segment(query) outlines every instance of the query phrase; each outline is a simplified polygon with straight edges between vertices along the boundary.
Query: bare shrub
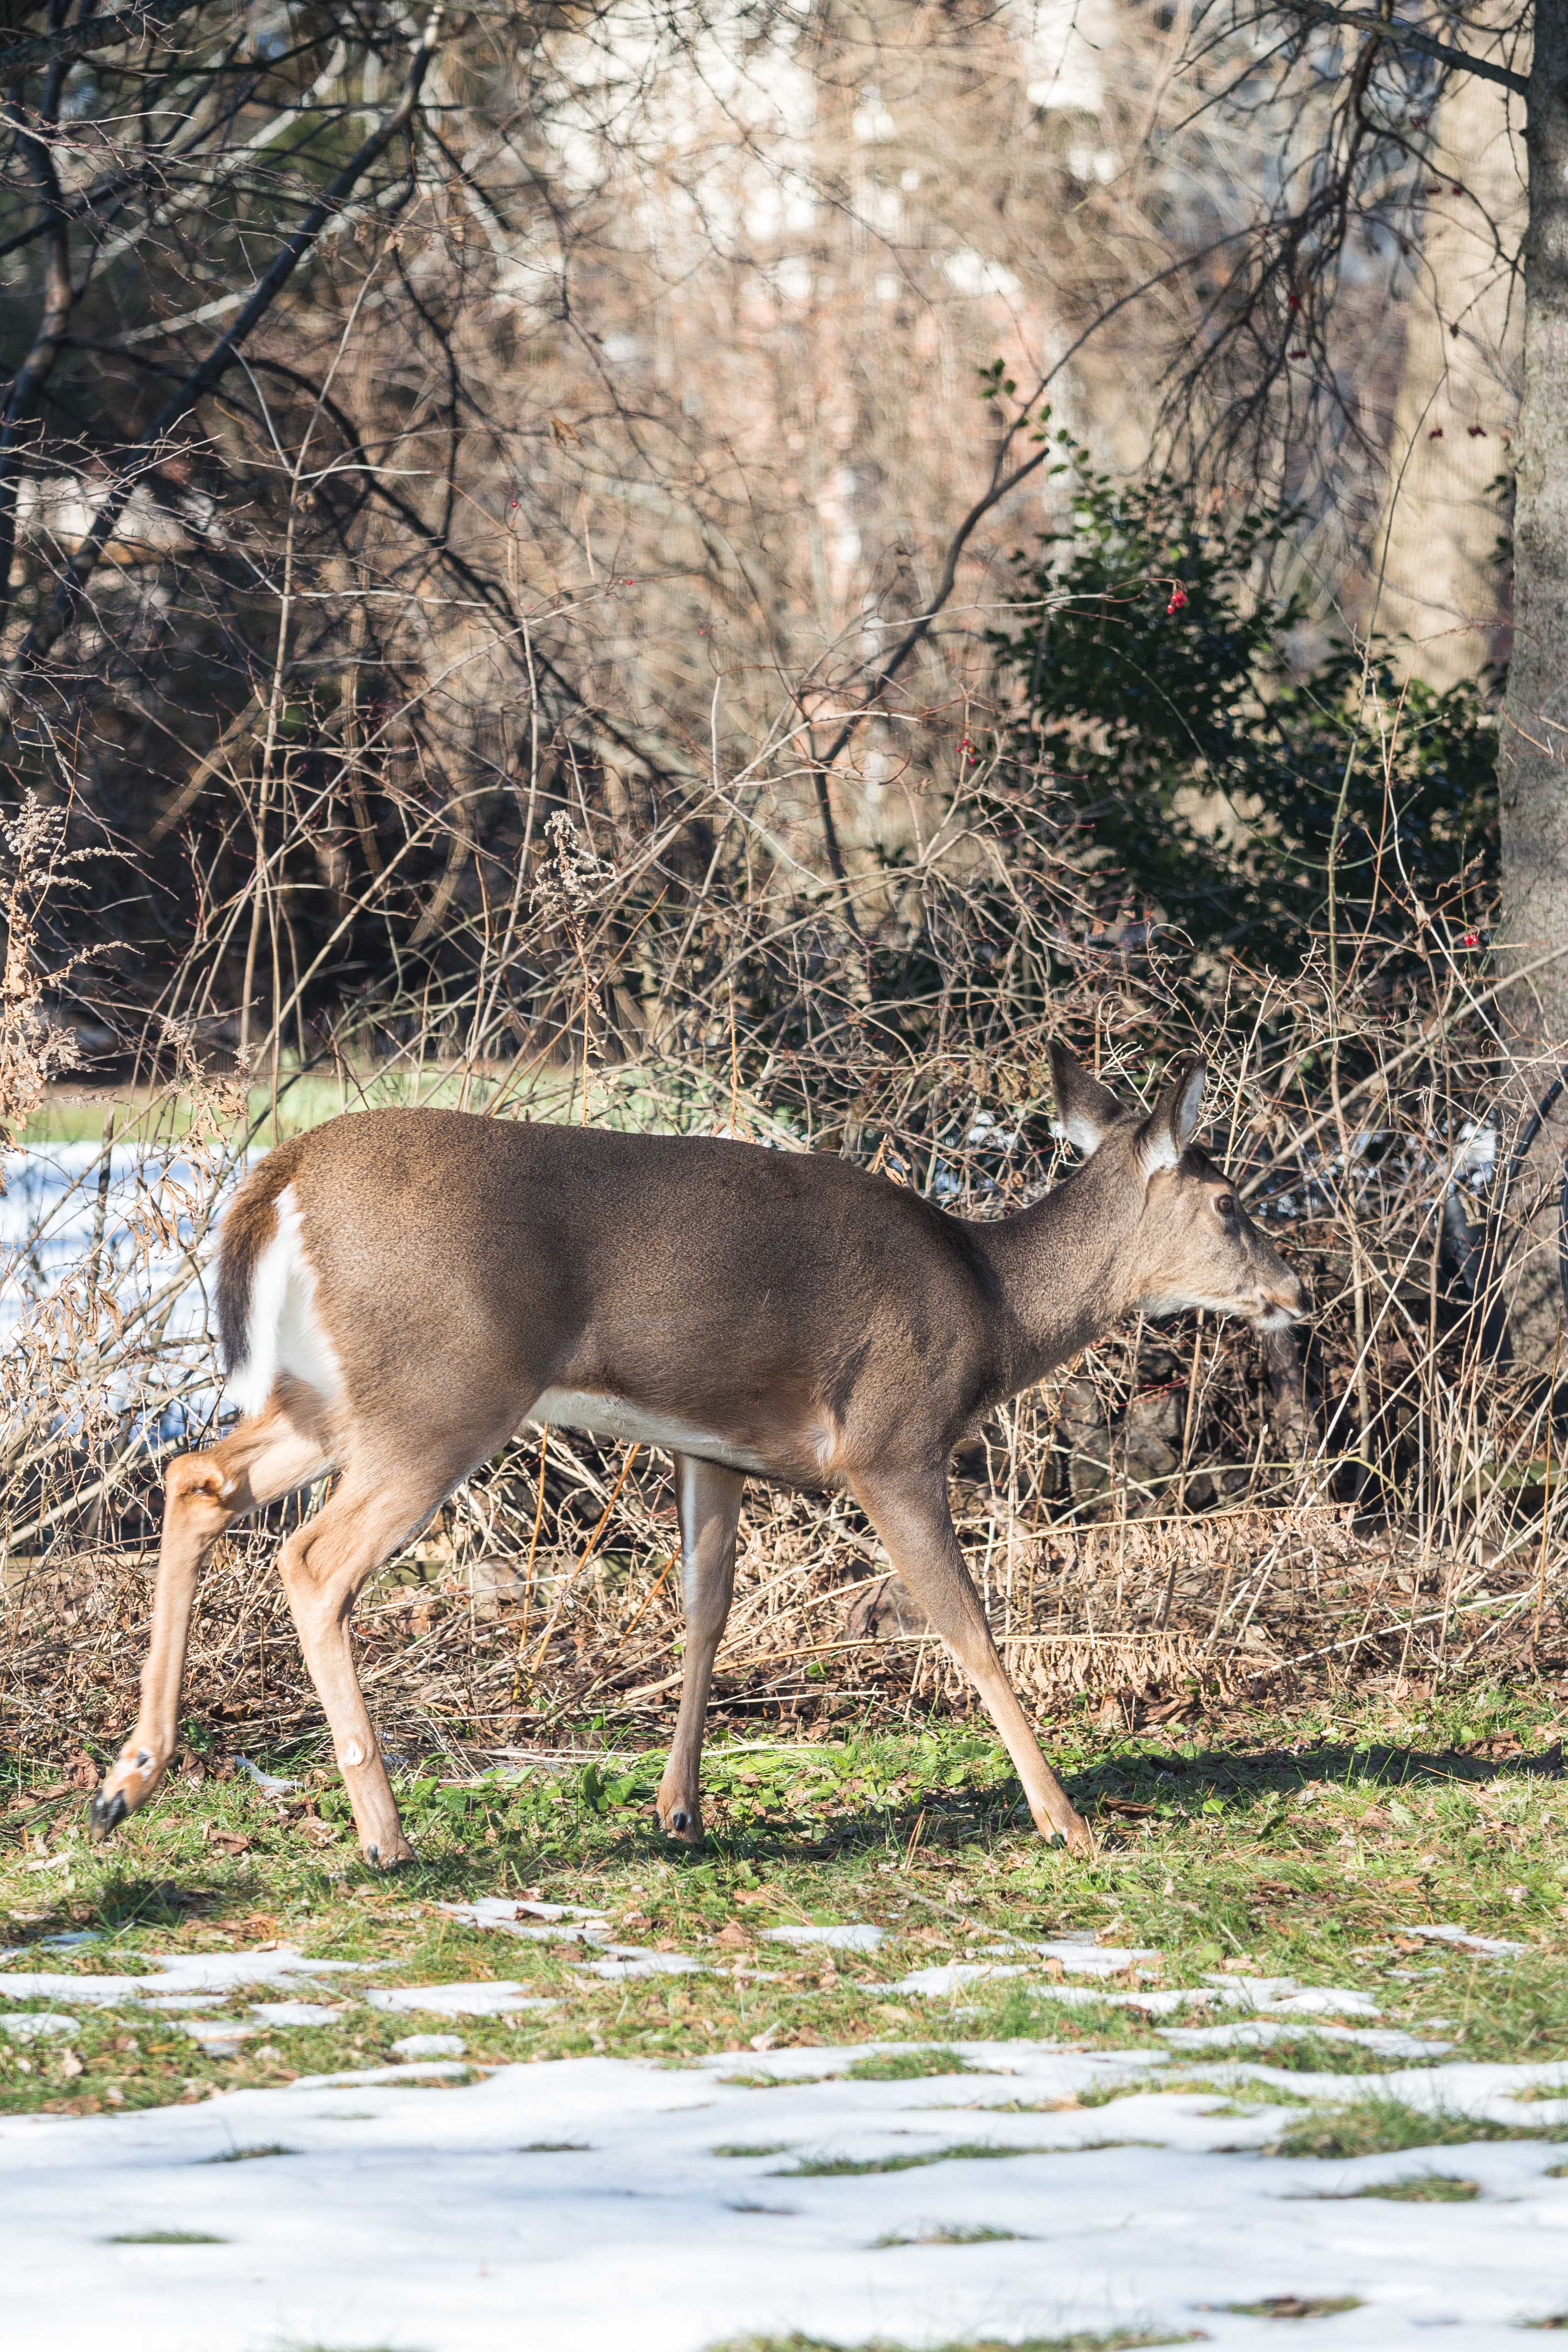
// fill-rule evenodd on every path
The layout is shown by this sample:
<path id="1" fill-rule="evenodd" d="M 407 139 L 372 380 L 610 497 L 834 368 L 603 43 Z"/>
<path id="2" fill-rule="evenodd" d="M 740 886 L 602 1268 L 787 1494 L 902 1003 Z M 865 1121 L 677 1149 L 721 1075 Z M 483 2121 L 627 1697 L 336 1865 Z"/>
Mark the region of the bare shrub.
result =
<path id="1" fill-rule="evenodd" d="M 1498 1304 L 1511 1238 L 1535 1210 L 1512 1195 L 1518 1089 L 1463 953 L 1367 929 L 1309 958 L 1293 977 L 1165 952 L 1158 932 L 1107 933 L 1042 778 L 1030 792 L 981 747 L 953 773 L 909 783 L 914 855 L 839 886 L 791 851 L 791 814 L 770 775 L 755 772 L 669 797 L 632 784 L 524 815 L 532 849 L 461 919 L 466 985 L 342 1000 L 306 1054 L 261 1035 L 256 1081 L 208 1078 L 181 1030 L 154 1041 L 170 1076 L 120 1114 L 114 1143 L 57 1153 L 61 1180 L 9 1242 L 12 1281 L 37 1292 L 10 1333 L 4 1682 L 29 1747 L 104 1736 L 125 1711 L 147 1604 L 161 1461 L 209 1427 L 216 1391 L 198 1272 L 214 1210 L 243 1153 L 298 1119 L 378 1099 L 437 1099 L 485 1112 L 742 1135 L 777 1149 L 844 1151 L 965 1213 L 989 1217 L 1025 1204 L 1061 1168 L 1047 1090 L 1047 1043 L 1065 1035 L 1127 1094 L 1147 1089 L 1172 1048 L 1200 1044 L 1214 1066 L 1213 1136 L 1259 1213 L 1310 1280 L 1317 1305 L 1305 1363 L 1262 1355 L 1249 1332 L 1198 1317 L 1120 1329 L 1006 1410 L 956 1467 L 960 1532 L 1014 1674 L 1035 1706 L 1159 1722 L 1268 1692 L 1485 1671 L 1504 1658 L 1563 1656 L 1560 1442 L 1548 1386 L 1511 1368 Z M 368 1687 L 392 1744 L 524 1745 L 601 1712 L 653 1738 L 678 1685 L 674 1504 L 662 1464 L 526 1429 L 378 1580 L 361 1612 Z M 720 1695 L 731 1710 L 817 1721 L 865 1701 L 967 1706 L 852 1505 L 751 1490 Z M 269 1565 L 281 1513 L 230 1541 L 207 1579 L 193 1666 L 193 1715 L 248 1741 L 305 1733 L 317 1720 Z"/>

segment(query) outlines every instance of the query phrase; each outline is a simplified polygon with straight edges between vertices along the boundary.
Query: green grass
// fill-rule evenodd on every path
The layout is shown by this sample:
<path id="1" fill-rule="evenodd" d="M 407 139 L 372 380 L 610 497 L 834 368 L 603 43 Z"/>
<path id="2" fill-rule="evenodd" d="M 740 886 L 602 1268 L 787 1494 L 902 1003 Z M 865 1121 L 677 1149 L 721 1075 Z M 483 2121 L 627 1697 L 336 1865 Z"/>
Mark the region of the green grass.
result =
<path id="1" fill-rule="evenodd" d="M 1373 2097 L 1333 2111 L 1313 2111 L 1291 2125 L 1268 2152 L 1281 2157 L 1347 2158 L 1431 2147 L 1456 2147 L 1503 2141 L 1560 2141 L 1568 2137 L 1568 2126 L 1518 2127 L 1463 2116 L 1422 2110 L 1392 2099 Z"/>
<path id="2" fill-rule="evenodd" d="M 787 2153 L 789 2149 L 789 2143 L 759 2143 L 756 2144 L 723 2144 L 716 2147 L 710 2151 L 716 2158 L 759 2158 Z"/>
<path id="3" fill-rule="evenodd" d="M 1331 2297 L 1301 2297 L 1291 2294 L 1264 2297 L 1258 2302 L 1209 2306 L 1237 2315 L 1282 2320 L 1298 2320 L 1338 2315 L 1362 2307 L 1361 2299 L 1354 2296 Z"/>
<path id="4" fill-rule="evenodd" d="M 1427 2203 L 1473 2202 L 1481 2193 L 1479 2183 L 1455 2176 L 1427 2174 L 1387 2184 L 1375 2185 L 1343 2193 L 1340 2202 L 1364 2200 Z"/>
<path id="5" fill-rule="evenodd" d="M 229 2242 L 210 2233 L 166 2230 L 120 2233 L 110 2238 L 103 2242 L 120 2245 L 179 2245 L 220 2244 Z"/>
<path id="6" fill-rule="evenodd" d="M 295 1057 L 285 1055 L 279 1067 L 276 1117 L 270 1069 L 246 1091 L 246 1116 L 255 1147 L 261 1150 L 350 1110 L 415 1105 L 486 1111 L 496 1102 L 503 1115 L 573 1123 L 583 1114 L 580 1076 L 537 1065 L 525 1072 L 469 1071 L 435 1063 L 344 1065 L 342 1076 L 300 1070 Z M 187 1132 L 193 1113 L 189 1098 L 150 1087 L 91 1089 L 68 1084 L 49 1090 L 22 1131 L 23 1146 L 102 1141 L 105 1118 L 112 1116 L 116 1143 L 174 1139 Z M 619 1065 L 591 1073 L 587 1116 L 596 1127 L 706 1130 L 732 1116 L 730 1084 L 695 1084 L 686 1067 L 675 1073 L 653 1063 Z M 768 1133 L 787 1123 L 742 1091 L 758 1133 Z"/>
<path id="7" fill-rule="evenodd" d="M 1022 2241 L 1021 2233 L 985 2226 L 939 2225 L 925 2230 L 915 2236 L 888 2234 L 873 2241 L 873 2250 L 888 2250 L 912 2246 L 947 2246 Z"/>
<path id="8" fill-rule="evenodd" d="M 809 2158 L 772 2178 L 839 2177 L 896 2173 L 952 2161 L 1013 2158 L 1034 2154 L 1065 2152 L 1040 2147 L 978 2142 L 955 2144 L 938 2150 L 896 2155 L 880 2158 Z"/>
<path id="9" fill-rule="evenodd" d="M 1250 2050 L 1236 2049 L 1230 2055 L 1247 2058 L 1275 2072 L 1348 2075 L 1384 2074 L 1395 2066 L 1402 2070 L 1444 2063 L 1439 2060 L 1383 2058 L 1362 2044 L 1332 2042 L 1308 2033 Z"/>
<path id="10" fill-rule="evenodd" d="M 229 2164 L 257 2159 L 297 2155 L 299 2151 L 280 2144 L 267 2144 L 236 2148 L 204 2160 L 213 2164 Z"/>
<path id="11" fill-rule="evenodd" d="M 1145 2348 L 1206 2341 L 1201 2330 L 1176 2333 L 1119 2329 L 1107 2333 L 1077 2331 L 1070 2335 L 1008 2340 L 969 2338 L 927 2348 L 925 2352 L 1145 2352 Z M 909 2348 L 882 2337 L 850 2347 L 842 2342 L 793 2334 L 787 2336 L 747 2336 L 708 2347 L 708 2352 L 909 2352 Z"/>
<path id="12" fill-rule="evenodd" d="M 973 2066 L 956 2051 L 944 2047 L 933 2047 L 875 2054 L 852 2063 L 846 2072 L 849 2079 L 867 2081 L 912 2080 L 937 2076 L 979 2073 L 986 2071 Z"/>
<path id="13" fill-rule="evenodd" d="M 515 1977 L 562 2002 L 558 2011 L 462 2021 L 475 2064 L 596 2053 L 666 2063 L 730 2052 L 736 2080 L 770 2087 L 776 2078 L 749 2048 L 865 2043 L 872 2079 L 905 2080 L 965 2063 L 951 2045 L 1028 2036 L 1070 2050 L 1169 2054 L 1152 2021 L 1129 2010 L 1061 2010 L 1030 2000 L 1026 1979 L 967 1986 L 952 2003 L 898 1992 L 901 1975 L 1008 1935 L 1043 1937 L 1082 1929 L 1160 1950 L 1165 1985 L 1197 1988 L 1228 1958 L 1261 1974 L 1369 1990 L 1387 2022 L 1453 2042 L 1457 2058 L 1568 2062 L 1568 1789 L 1548 1772 L 1474 1764 L 1463 1748 L 1509 1729 L 1537 1755 L 1554 1733 L 1553 1697 L 1524 1684 L 1396 1711 L 1382 1703 L 1234 1718 L 1207 1739 L 1103 1737 L 1084 1716 L 1065 1716 L 1049 1742 L 1102 1840 L 1087 1863 L 1046 1845 L 1029 1829 L 1007 1759 L 982 1727 L 946 1721 L 883 1731 L 849 1720 L 831 1740 L 716 1737 L 706 1763 L 708 1843 L 695 1854 L 668 1845 L 649 1819 L 663 1752 L 610 1753 L 616 1725 L 563 1726 L 554 1736 L 595 1755 L 586 1769 L 464 1780 L 443 1760 L 401 1774 L 398 1792 L 421 1862 L 388 1877 L 358 1863 L 339 1778 L 314 1736 L 257 1759 L 307 1782 L 298 1796 L 269 1801 L 241 1776 L 176 1779 L 103 1850 L 85 1843 L 82 1793 L 43 1797 L 58 1777 L 47 1762 L 0 1756 L 0 1943 L 24 1948 L 10 1968 L 135 1971 L 157 1953 L 231 1951 L 277 1939 L 322 1956 L 384 1961 L 399 1979 Z M 366 2010 L 346 1979 L 327 1989 L 345 2008 L 335 2025 L 267 2029 L 226 2059 L 209 2059 L 167 2019 L 87 2010 L 69 2041 L 0 2045 L 0 2114 L 132 2108 L 384 2063 L 411 2021 Z M 436 1904 L 524 1891 L 603 1907 L 619 1937 L 689 1951 L 709 1973 L 613 1983 L 574 1974 L 572 1948 L 529 1944 L 459 1927 Z M 887 1938 L 874 1953 L 716 1941 L 731 1922 L 747 1930 L 814 1919 L 879 1923 Z M 1352 2075 L 1380 2061 L 1306 2037 L 1258 2053 L 1183 2053 L 1183 2074 L 1231 2059 Z M 1396 1939 L 1395 1928 L 1451 1919 L 1530 1948 L 1506 1961 Z M 324 1855 L 300 1833 L 307 1802 L 346 1832 Z M 222 1742 L 199 1722 L 183 1734 L 194 1754 L 221 1768 Z M 99 1939 L 73 1950 L 37 1950 L 46 1937 L 86 1927 Z M 207 1829 L 242 1832 L 249 1850 L 232 1855 L 207 1842 Z M 1096 1811 L 1109 1795 L 1154 1806 L 1135 1818 Z M 1175 2088 L 1170 2064 L 1135 2086 Z M 205 2014 L 245 2018 L 245 1996 Z M 105 1751 L 126 1727 L 105 1720 Z"/>

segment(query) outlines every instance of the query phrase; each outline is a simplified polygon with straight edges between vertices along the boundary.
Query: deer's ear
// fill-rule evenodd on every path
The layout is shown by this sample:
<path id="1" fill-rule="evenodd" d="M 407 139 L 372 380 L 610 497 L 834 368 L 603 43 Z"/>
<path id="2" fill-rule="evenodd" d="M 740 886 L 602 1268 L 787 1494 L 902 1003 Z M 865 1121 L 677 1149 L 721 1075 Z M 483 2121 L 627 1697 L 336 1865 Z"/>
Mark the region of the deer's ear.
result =
<path id="1" fill-rule="evenodd" d="M 1126 1115 L 1116 1097 L 1091 1075 L 1062 1045 L 1053 1042 L 1050 1048 L 1056 1116 L 1053 1125 L 1057 1132 L 1086 1155 L 1097 1149 L 1108 1129 Z"/>
<path id="2" fill-rule="evenodd" d="M 1144 1123 L 1138 1137 L 1138 1152 L 1145 1175 L 1176 1167 L 1197 1131 L 1207 1079 L 1206 1064 L 1194 1056 L 1180 1063 L 1166 1084 L 1153 1112 Z"/>

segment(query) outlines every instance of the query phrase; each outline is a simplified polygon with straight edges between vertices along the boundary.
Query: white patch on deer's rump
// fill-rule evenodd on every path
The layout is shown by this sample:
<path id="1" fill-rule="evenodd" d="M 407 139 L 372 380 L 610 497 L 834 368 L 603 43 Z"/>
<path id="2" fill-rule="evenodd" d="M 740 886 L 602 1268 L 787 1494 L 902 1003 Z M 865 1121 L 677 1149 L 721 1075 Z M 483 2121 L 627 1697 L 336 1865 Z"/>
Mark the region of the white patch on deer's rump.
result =
<path id="1" fill-rule="evenodd" d="M 576 1429 L 616 1442 L 643 1444 L 715 1462 L 736 1469 L 761 1472 L 765 1466 L 759 1455 L 670 1415 L 650 1412 L 628 1400 L 604 1394 L 552 1389 L 540 1393 L 527 1416 L 535 1425 L 545 1423 Z"/>
<path id="2" fill-rule="evenodd" d="M 276 1228 L 254 1271 L 248 1302 L 245 1359 L 228 1370 L 225 1397 L 247 1415 L 262 1412 L 279 1376 L 293 1377 L 328 1401 L 342 1392 L 341 1370 L 315 1308 L 316 1275 L 306 1252 L 293 1186 L 287 1185 L 276 1201 Z"/>

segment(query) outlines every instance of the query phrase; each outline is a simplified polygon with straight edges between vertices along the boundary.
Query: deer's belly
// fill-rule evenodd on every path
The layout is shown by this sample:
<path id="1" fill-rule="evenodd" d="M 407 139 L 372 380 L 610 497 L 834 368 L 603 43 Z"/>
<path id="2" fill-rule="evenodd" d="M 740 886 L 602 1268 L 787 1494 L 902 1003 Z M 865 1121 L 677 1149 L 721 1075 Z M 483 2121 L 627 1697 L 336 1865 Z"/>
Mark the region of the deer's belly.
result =
<path id="1" fill-rule="evenodd" d="M 618 1443 L 640 1443 L 718 1463 L 738 1470 L 763 1473 L 767 1466 L 759 1455 L 672 1416 L 651 1412 L 626 1399 L 595 1393 L 553 1389 L 540 1393 L 527 1417 L 536 1425 L 545 1423 L 578 1430 Z"/>

